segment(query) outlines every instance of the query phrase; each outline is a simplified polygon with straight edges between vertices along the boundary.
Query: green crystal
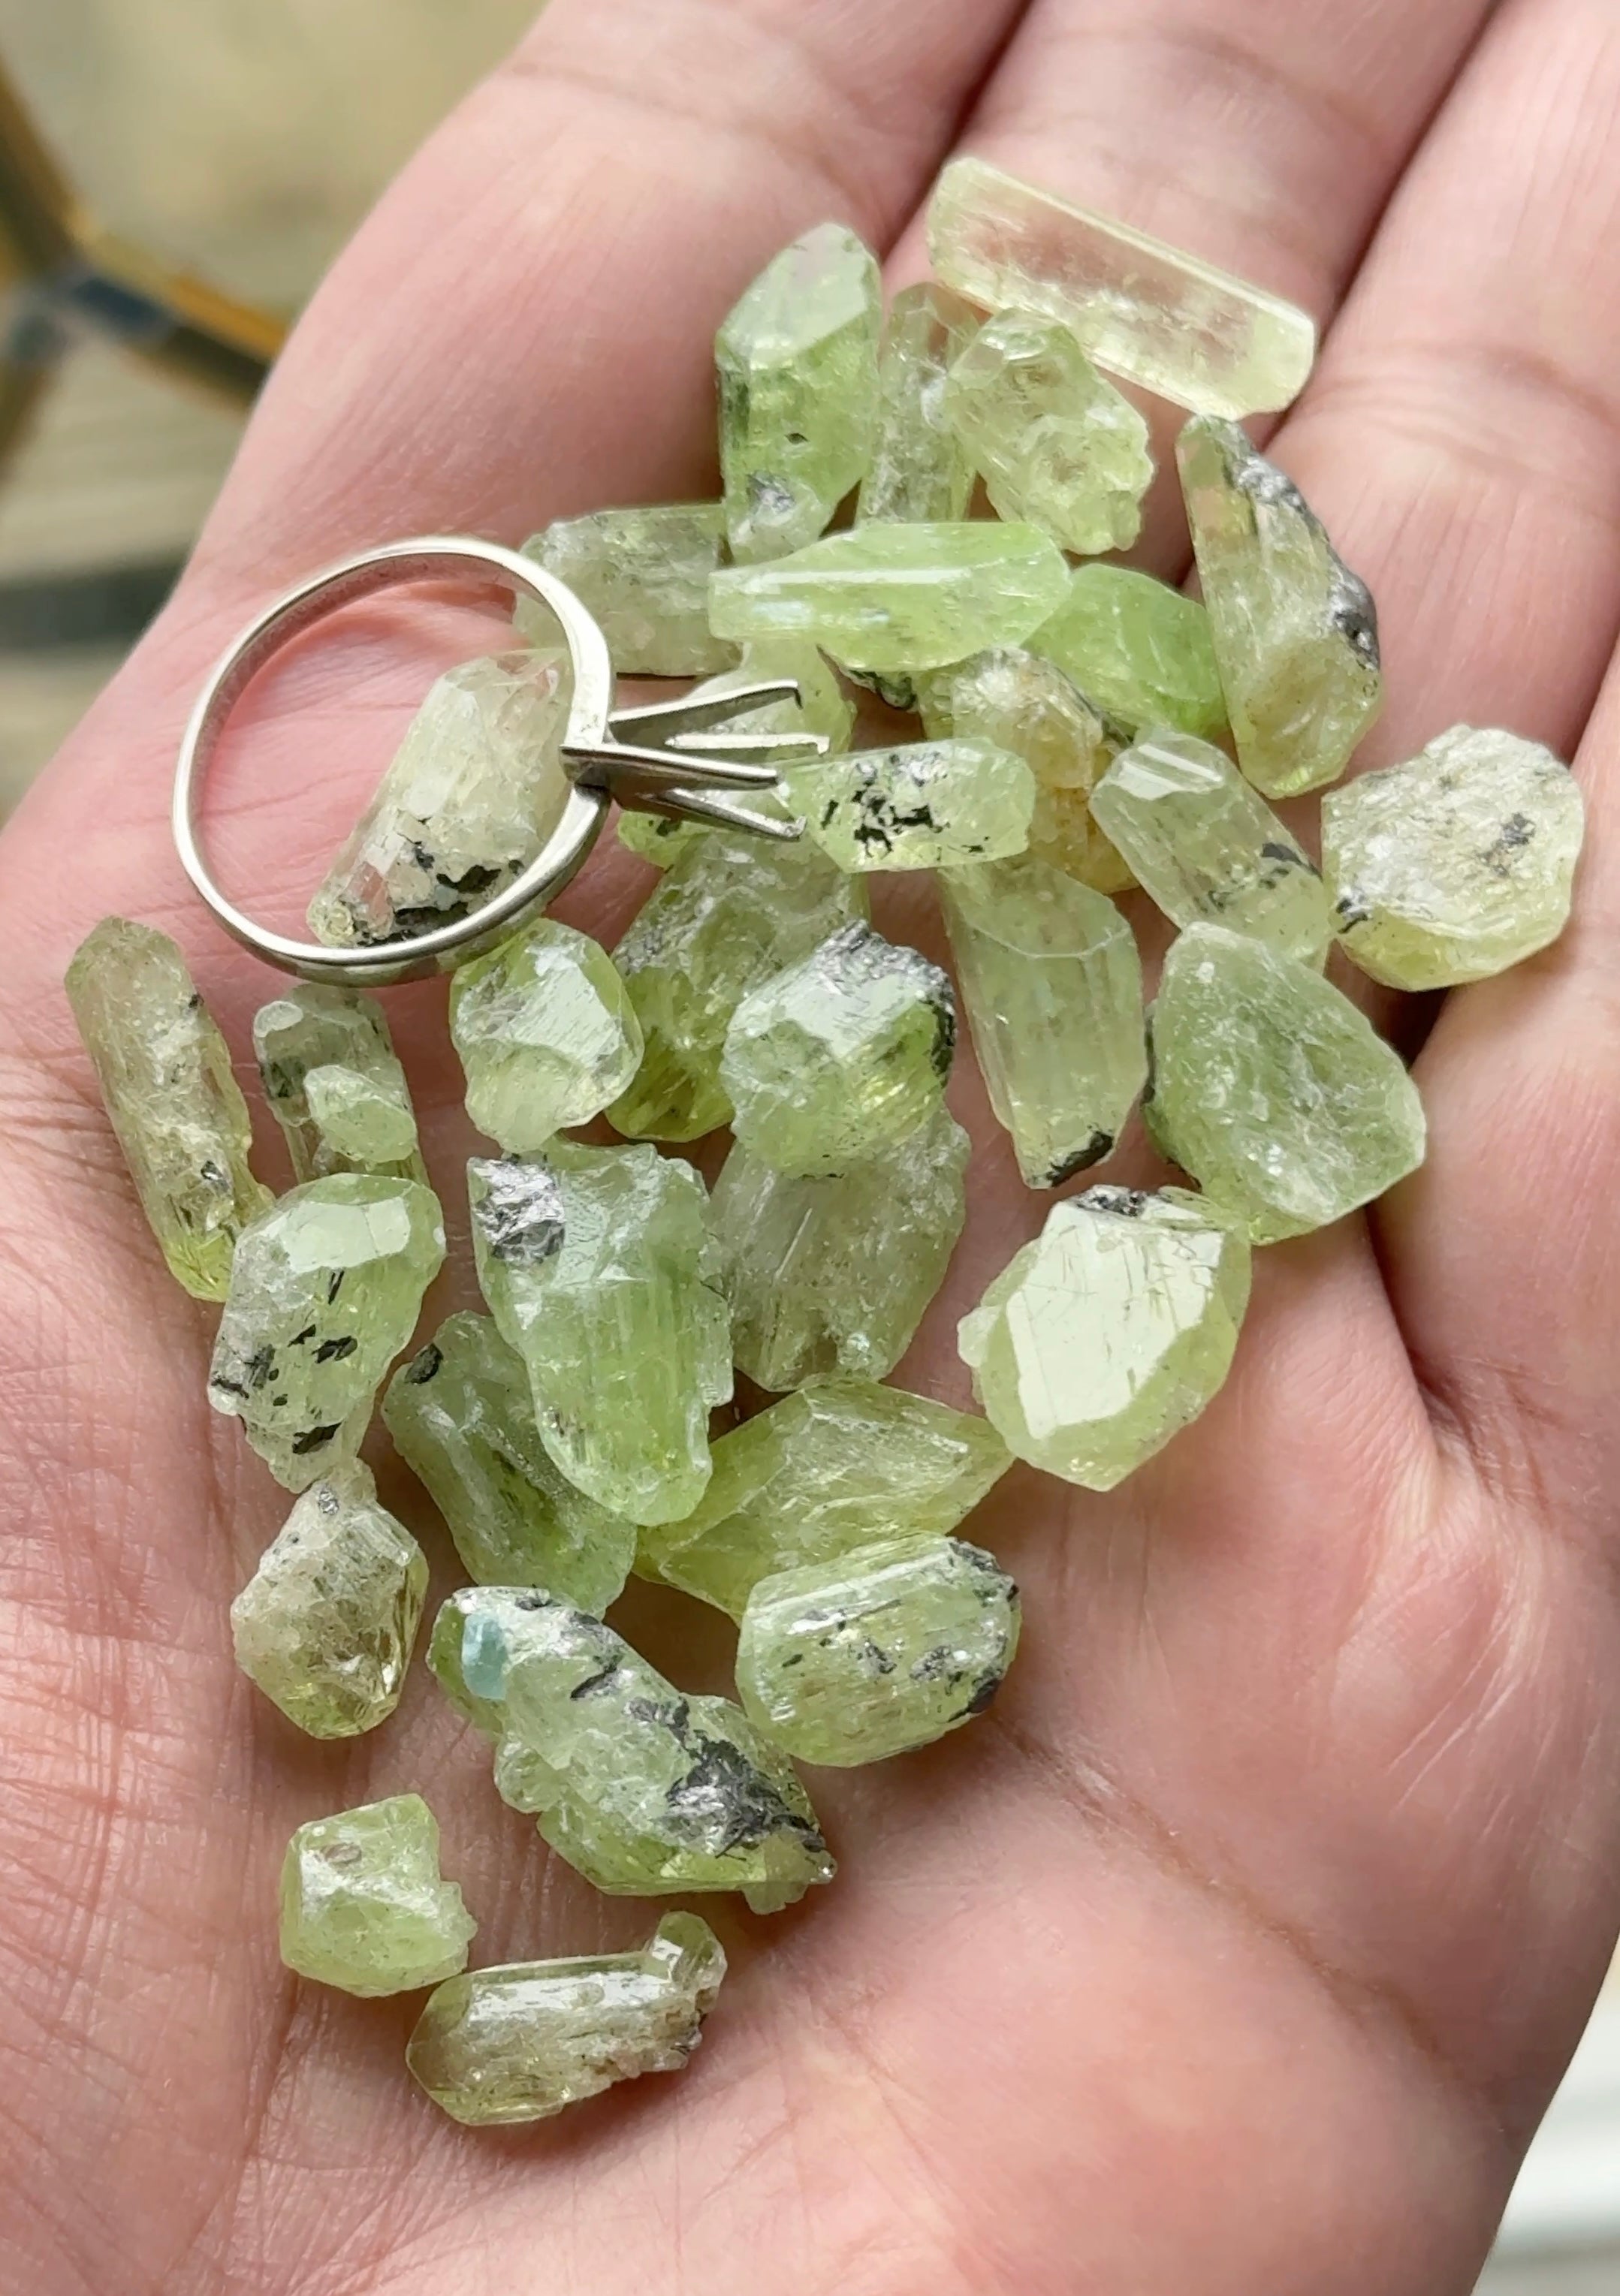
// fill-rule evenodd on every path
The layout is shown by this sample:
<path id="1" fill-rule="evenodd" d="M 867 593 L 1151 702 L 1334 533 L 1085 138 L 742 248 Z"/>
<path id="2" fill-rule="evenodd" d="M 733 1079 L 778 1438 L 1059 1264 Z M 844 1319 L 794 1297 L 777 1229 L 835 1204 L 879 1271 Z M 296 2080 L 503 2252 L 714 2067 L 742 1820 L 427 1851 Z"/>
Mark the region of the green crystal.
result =
<path id="1" fill-rule="evenodd" d="M 587 936 L 543 916 L 488 955 L 458 970 L 451 985 L 450 1031 L 467 1077 L 467 1111 L 476 1128 L 509 1152 L 540 1149 L 558 1130 L 588 1122 L 629 1086 L 642 1058 L 643 1035 L 623 984 L 606 952 Z"/>
<path id="2" fill-rule="evenodd" d="M 1498 973 L 1555 941 L 1567 922 L 1585 824 L 1582 793 L 1568 768 L 1550 750 L 1509 733 L 1458 726 L 1440 736 L 1411 761 L 1361 777 L 1323 800 L 1323 861 L 1345 951 L 1366 973 L 1396 988 L 1431 991 Z"/>
<path id="3" fill-rule="evenodd" d="M 1036 794 L 1033 776 L 1021 758 L 986 741 L 967 737 L 852 752 L 783 767 L 782 781 L 793 807 L 803 816 L 809 835 L 846 873 L 959 866 L 1023 852 L 1028 844 Z"/>
<path id="4" fill-rule="evenodd" d="M 1321 1227 L 1377 1197 L 1423 1162 L 1426 1120 L 1418 1091 L 1401 1061 L 1353 1005 L 1315 971 L 1254 940 L 1211 925 L 1195 925 L 1180 934 L 1167 956 L 1153 1019 L 1153 1124 L 1169 1156 L 1246 1224 L 1254 1242 L 1272 1242 Z"/>
<path id="5" fill-rule="evenodd" d="M 973 1042 L 994 1113 L 1012 1137 L 1021 1173 L 1031 1187 L 1051 1187 L 1111 1152 L 1146 1076 L 1140 960 L 1131 928 L 1106 897 L 1044 863 L 1027 857 L 955 873 L 941 882 L 945 917 Z"/>
<path id="6" fill-rule="evenodd" d="M 597 1149 L 557 1143 L 545 1158 L 474 1160 L 468 1167 L 478 1277 L 502 1336 L 522 1355 L 530 1376 L 543 1445 L 563 1476 L 603 1507 L 637 1524 L 671 1520 L 691 1512 L 709 1480 L 708 1414 L 733 1391 L 725 1302 L 704 1279 L 712 1256 L 703 1181 L 689 1164 L 662 1158 L 650 1146 Z"/>
<path id="7" fill-rule="evenodd" d="M 428 1581 L 427 1562 L 409 1531 L 379 1505 L 370 1473 L 358 1461 L 344 1463 L 300 1496 L 282 1529 L 230 1610 L 236 1663 L 291 1721 L 317 1739 L 347 1738 L 371 1730 L 394 1712 L 422 1618 Z"/>
<path id="8" fill-rule="evenodd" d="M 476 1582 L 509 1587 L 538 1586 L 592 1612 L 603 1612 L 621 1591 L 634 1558 L 636 1530 L 577 1490 L 554 1464 L 540 1439 L 526 1366 L 488 1316 L 465 1312 L 448 1317 L 428 1345 L 396 1373 L 385 1396 L 382 1414 L 399 1454 L 423 1481 L 446 1521 L 462 1562 Z"/>
<path id="9" fill-rule="evenodd" d="M 1208 613 L 1198 602 L 1145 574 L 1113 565 L 1088 564 L 1073 572 L 1066 597 L 1029 642 L 1036 652 L 1051 659 L 1097 706 L 1132 734 L 1167 726 L 1216 742 L 1228 731 L 1228 714 L 1217 669 Z"/>
<path id="10" fill-rule="evenodd" d="M 1147 422 L 1139 411 L 1098 373 L 1068 327 L 1025 311 L 1005 310 L 987 321 L 951 368 L 945 397 L 945 419 L 983 476 L 991 504 L 1005 520 L 1026 520 L 1050 533 L 1065 549 L 1082 554 L 1129 548 L 1141 533 L 1141 501 L 1154 476 Z"/>
<path id="11" fill-rule="evenodd" d="M 738 1637 L 737 1683 L 744 1708 L 755 1723 L 798 1760 L 840 1768 L 880 1760 L 933 1742 L 988 1709 L 1012 1662 L 1019 1639 L 1019 1591 L 988 1553 L 947 1537 L 892 1538 L 859 1548 L 835 1562 L 787 1570 L 759 1581 L 749 1600 Z"/>
<path id="12" fill-rule="evenodd" d="M 1194 1194 L 1173 1188 L 1154 1196 L 1115 1188 L 1098 1188 L 1054 1206 L 1040 1235 L 1018 1252 L 959 1327 L 960 1353 L 973 1373 L 975 1394 L 1014 1454 L 1056 1476 L 1096 1490 L 1111 1490 L 1205 1409 L 1228 1376 L 1249 1295 L 1252 1254 L 1232 1218 Z"/>
<path id="13" fill-rule="evenodd" d="M 595 618 L 605 636 L 616 670 L 624 675 L 702 676 L 724 668 L 735 660 L 735 649 L 711 636 L 706 617 L 709 578 L 726 561 L 723 511 L 716 503 L 607 510 L 555 522 L 523 545 L 523 554 L 569 586 Z M 555 627 L 548 611 L 533 600 L 519 599 L 515 613 L 515 628 L 530 644 L 544 646 L 551 641 Z"/>
<path id="14" fill-rule="evenodd" d="M 453 2119 L 468 2126 L 496 2126 L 542 2120 L 620 2082 L 651 2072 L 679 2071 L 700 2042 L 702 2026 L 725 1978 L 726 1956 L 711 1930 L 698 1916 L 679 1912 L 664 1917 L 645 1950 L 500 1965 L 451 1978 L 430 1997 L 407 2045 L 407 2065 L 420 2086 Z"/>
<path id="15" fill-rule="evenodd" d="M 729 543 L 738 562 L 776 558 L 814 540 L 868 469 L 876 422 L 883 287 L 876 258 L 854 234 L 829 223 L 805 234 L 777 255 L 743 295 L 719 331 L 716 346 L 720 405 L 720 449 Z"/>
<path id="16" fill-rule="evenodd" d="M 1294 482 L 1261 455 L 1240 429 L 1230 423 L 1200 419 L 1187 425 L 1177 451 L 1203 593 L 1240 764 L 1249 781 L 1274 798 L 1299 794 L 1336 779 L 1382 708 L 1383 692 L 1376 609 L 1368 587 L 1345 565 Z"/>
<path id="17" fill-rule="evenodd" d="M 878 418 L 869 468 L 860 488 L 857 519 L 904 523 L 961 521 L 966 515 L 974 484 L 974 466 L 944 421 L 946 378 L 951 363 L 966 347 L 981 323 L 981 315 L 962 298 L 933 282 L 901 290 L 892 304 L 883 340 Z"/>
<path id="18" fill-rule="evenodd" d="M 238 1246 L 210 1369 L 208 1400 L 218 1412 L 242 1419 L 249 1441 L 284 1486 L 300 1491 L 357 1452 L 368 1425 L 377 1386 L 414 1330 L 424 1295 L 444 1261 L 445 1240 L 440 1205 L 430 1190 L 413 1181 L 349 1173 L 311 1182 L 289 1192 L 243 1233 Z"/>
<path id="19" fill-rule="evenodd" d="M 966 1219 L 965 1176 L 971 1149 L 967 1136 L 941 1105 L 907 1141 L 833 1179 L 788 1178 L 752 1155 L 742 1143 L 734 1146 L 713 1189 L 712 1224 L 720 1252 L 719 1282 L 730 1305 L 735 1361 L 752 1381 L 770 1392 L 785 1392 L 818 1375 L 845 1371 L 881 1380 L 899 1363 L 943 1279 Z"/>
<path id="20" fill-rule="evenodd" d="M 637 1569 L 741 1618 L 756 1582 L 780 1570 L 826 1564 L 876 1539 L 950 1533 L 978 1505 L 1011 1464 L 1002 1439 L 986 1422 L 919 1396 L 851 1376 L 817 1382 L 776 1403 L 715 1444 L 713 1482 L 693 1516 L 643 1536 Z"/>
<path id="21" fill-rule="evenodd" d="M 1320 871 L 1288 829 L 1237 771 L 1224 753 L 1188 735 L 1162 732 L 1147 735 L 1113 763 L 1092 793 L 1092 810 L 1148 894 L 1178 927 L 1211 922 L 1264 940 L 1305 963 L 1320 965 L 1333 934 L 1328 898 Z"/>
<path id="22" fill-rule="evenodd" d="M 342 986 L 292 982 L 254 1016 L 253 1040 L 266 1099 L 285 1138 L 295 1181 L 300 1183 L 353 1169 L 425 1181 L 408 1091 L 382 1008 L 375 998 Z"/>
<path id="23" fill-rule="evenodd" d="M 1059 611 L 1070 578 L 1057 545 L 1032 526 L 989 522 L 893 524 L 873 521 L 812 544 L 785 559 L 720 571 L 711 585 L 711 620 L 718 633 L 741 640 L 798 637 L 814 643 L 851 670 L 907 675 L 954 661 L 988 646 L 1019 644 Z"/>
<path id="24" fill-rule="evenodd" d="M 76 953 L 66 976 L 67 993 L 144 1215 L 173 1276 L 195 1298 L 218 1300 L 226 1296 L 236 1240 L 273 1200 L 250 1169 L 251 1121 L 224 1040 L 203 1004 L 176 944 L 153 929 L 110 916 L 95 927 Z"/>
<path id="25" fill-rule="evenodd" d="M 294 1832 L 284 1856 L 280 1889 L 280 1953 L 284 1964 L 304 1977 L 366 1998 L 392 1995 L 439 1983 L 463 1970 L 477 1924 L 467 1912 L 458 1886 L 440 1877 L 439 1829 L 430 1808 L 417 1794 L 406 1793 L 306 1824 Z"/>
<path id="26" fill-rule="evenodd" d="M 752 1154 L 790 1177 L 830 1178 L 890 1149 L 914 1134 L 938 1104 L 951 1068 L 956 1033 L 955 999 L 949 978 L 914 949 L 892 946 L 863 924 L 851 924 L 830 938 L 808 957 L 753 990 L 738 1006 L 727 1037 L 720 1078 L 734 1107 L 733 1129 Z"/>

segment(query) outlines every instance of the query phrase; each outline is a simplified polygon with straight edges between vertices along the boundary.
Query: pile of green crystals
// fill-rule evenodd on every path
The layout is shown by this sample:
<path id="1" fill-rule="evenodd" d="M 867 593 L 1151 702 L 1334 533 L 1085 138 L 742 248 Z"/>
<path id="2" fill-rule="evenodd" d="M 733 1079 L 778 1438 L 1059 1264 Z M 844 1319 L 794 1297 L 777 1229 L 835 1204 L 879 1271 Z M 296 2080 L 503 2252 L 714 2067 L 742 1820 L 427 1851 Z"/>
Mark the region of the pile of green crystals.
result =
<path id="1" fill-rule="evenodd" d="M 108 919 L 74 957 L 68 988 L 145 1212 L 175 1276 L 222 1310 L 209 1390 L 297 1503 L 231 1611 L 238 1662 L 291 1725 L 325 1739 L 370 1732 L 395 1710 L 420 1639 L 429 1562 L 359 1456 L 375 1414 L 438 1508 L 467 1579 L 438 1610 L 425 1658 L 445 1701 L 489 1746 L 495 1793 L 604 1892 L 737 1895 L 766 1915 L 832 1880 L 835 1865 L 796 1761 L 837 1769 L 921 1748 L 985 1711 L 1016 1653 L 1018 1590 L 965 1523 L 1016 1460 L 1098 1492 L 1135 1473 L 1217 1397 L 1239 1347 L 1256 1251 L 1365 1207 L 1422 1161 L 1425 1115 L 1407 1069 L 1327 969 L 1418 991 L 1478 980 L 1547 947 L 1567 919 L 1583 806 L 1565 766 L 1514 734 L 1460 727 L 1325 799 L 1320 838 L 1272 806 L 1339 780 L 1382 704 L 1376 610 L 1297 489 L 1237 425 L 1295 397 L 1314 355 L 1310 321 L 1270 296 L 971 160 L 942 177 L 929 230 L 937 277 L 884 305 L 875 257 L 843 227 L 810 231 L 750 285 L 719 331 L 720 497 L 565 521 L 527 546 L 598 616 L 621 671 L 706 679 L 705 694 L 790 679 L 799 698 L 738 708 L 728 731 L 822 735 L 829 754 L 790 766 L 762 809 L 802 829 L 787 841 L 647 811 L 623 816 L 622 841 L 661 873 L 615 952 L 542 918 L 456 975 L 449 1013 L 472 1122 L 492 1144 L 465 1180 L 485 1306 L 415 1332 L 446 1246 L 400 1061 L 376 1002 L 347 988 L 288 986 L 258 1014 L 253 1040 L 294 1184 L 275 1199 L 249 1168 L 250 1118 L 226 1048 L 171 942 Z M 281 1951 L 291 1969 L 361 1996 L 434 1986 L 407 2052 L 423 2089 L 463 2122 L 524 2121 L 689 2054 L 726 1970 L 714 1932 L 692 1913 L 669 1913 L 637 1952 L 465 1971 L 474 1922 L 441 1869 L 434 1815 L 410 1792 L 300 1827 L 282 1875 Z M 535 609 L 522 611 L 530 652 L 465 665 L 437 685 L 309 912 L 324 941 L 378 941 L 467 914 L 524 869 L 559 812 L 569 669 Z M 1044 1192 L 1111 1158 L 1135 1109 L 1169 1174 L 1065 1193 L 958 1326 L 981 1416 L 889 1382 L 943 1283 L 969 1210 L 969 1141 L 947 1104 L 964 1029 L 1024 1183 Z M 725 1613 L 737 1626 L 736 1700 L 690 1693 L 654 1668 L 606 1619 L 632 1572 Z M 1187 410 L 1177 449 L 1199 597 L 1102 556 L 1135 541 L 1154 463 L 1136 389 Z M 872 886 L 890 871 L 935 878 L 942 929 L 930 955 L 874 926 Z M 1135 923 L 1151 904 L 1174 931 L 1149 1012 Z M 712 1189 L 673 1149 L 727 1128 L 732 1141 Z"/>

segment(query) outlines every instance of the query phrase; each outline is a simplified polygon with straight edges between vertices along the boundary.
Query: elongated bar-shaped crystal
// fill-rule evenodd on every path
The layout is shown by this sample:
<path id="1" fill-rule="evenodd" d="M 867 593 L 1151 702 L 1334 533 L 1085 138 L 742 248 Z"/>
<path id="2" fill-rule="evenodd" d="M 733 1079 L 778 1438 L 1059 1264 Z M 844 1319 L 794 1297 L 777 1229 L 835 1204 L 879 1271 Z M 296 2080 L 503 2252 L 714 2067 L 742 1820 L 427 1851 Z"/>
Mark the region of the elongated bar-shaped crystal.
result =
<path id="1" fill-rule="evenodd" d="M 869 749 L 785 767 L 782 779 L 793 807 L 803 816 L 809 835 L 845 872 L 963 866 L 1021 852 L 1028 846 L 1037 793 L 1032 774 L 1019 756 L 981 739 L 962 737 L 884 749 Z"/>
<path id="2" fill-rule="evenodd" d="M 1096 705 L 1131 734 L 1170 726 L 1214 742 L 1229 729 L 1207 611 L 1198 602 L 1145 574 L 1113 565 L 1091 564 L 1075 570 L 1064 603 L 1030 640 L 1032 650 L 1053 660 Z"/>
<path id="3" fill-rule="evenodd" d="M 279 1939 L 283 1964 L 305 1977 L 363 1997 L 379 1997 L 436 1984 L 464 1970 L 476 1924 L 466 1910 L 459 1886 L 440 1877 L 439 1829 L 430 1808 L 418 1795 L 407 1792 L 299 1826 L 288 1844 L 281 1875 Z"/>
<path id="4" fill-rule="evenodd" d="M 975 475 L 971 458 L 944 422 L 944 393 L 948 369 L 981 324 L 981 315 L 950 290 L 930 281 L 901 291 L 891 307 L 881 354 L 879 411 L 870 463 L 859 496 L 857 520 L 897 522 L 954 521 L 966 517 Z"/>
<path id="5" fill-rule="evenodd" d="M 1304 310 L 1126 226 L 1066 202 L 974 158 L 952 161 L 940 176 L 927 217 L 928 245 L 939 278 L 984 307 L 1039 310 L 1071 327 L 1098 365 L 1188 409 L 1232 417 L 1282 409 L 1299 395 L 1314 363 L 1317 332 Z"/>
<path id="6" fill-rule="evenodd" d="M 382 1009 L 375 998 L 342 986 L 292 982 L 254 1016 L 253 1039 L 266 1098 L 286 1141 L 296 1183 L 356 1168 L 386 1176 L 425 1180 L 408 1092 Z"/>
<path id="7" fill-rule="evenodd" d="M 585 604 L 604 631 L 616 670 L 624 675 L 703 676 L 723 668 L 735 659 L 735 649 L 712 636 L 706 619 L 709 578 L 726 560 L 724 512 L 718 503 L 605 510 L 556 522 L 524 543 L 522 554 L 563 581 Z M 529 643 L 543 648 L 553 642 L 555 626 L 547 611 L 533 600 L 518 601 L 514 627 Z"/>
<path id="8" fill-rule="evenodd" d="M 456 972 L 450 993 L 450 1030 L 467 1077 L 467 1111 L 477 1128 L 511 1152 L 540 1149 L 561 1129 L 588 1122 L 629 1086 L 642 1058 L 643 1035 L 623 983 L 605 951 L 590 938 L 548 918 L 539 918 L 514 938 Z"/>

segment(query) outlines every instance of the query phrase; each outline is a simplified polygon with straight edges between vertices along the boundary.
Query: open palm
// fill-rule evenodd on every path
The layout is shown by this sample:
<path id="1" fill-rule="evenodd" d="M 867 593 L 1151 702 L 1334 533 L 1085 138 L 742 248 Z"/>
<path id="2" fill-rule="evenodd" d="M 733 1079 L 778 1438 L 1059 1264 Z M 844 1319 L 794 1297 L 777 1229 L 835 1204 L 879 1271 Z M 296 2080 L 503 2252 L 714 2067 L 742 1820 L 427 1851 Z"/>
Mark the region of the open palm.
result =
<path id="1" fill-rule="evenodd" d="M 1610 1392 L 1620 1334 L 1620 1013 L 1609 973 L 1620 924 L 1620 676 L 1603 684 L 1620 622 L 1620 18 L 1605 0 L 561 0 L 396 188 L 317 301 L 267 397 L 194 567 L 157 630 L 0 840 L 0 2284 L 37 2296 L 1461 2296 L 1596 1985 L 1620 1914 L 1620 1431 Z M 59 987 L 74 944 L 111 908 L 176 931 L 235 1046 L 271 985 L 186 900 L 164 828 L 169 766 L 191 690 L 266 594 L 346 548 L 432 529 L 516 537 L 554 514 L 712 490 L 710 336 L 733 296 L 779 243 L 832 213 L 917 268 L 916 208 L 956 140 L 1264 281 L 1332 322 L 1319 375 L 1276 446 L 1383 604 L 1393 699 L 1367 758 L 1386 762 L 1463 716 L 1579 750 L 1595 824 L 1572 932 L 1532 966 L 1451 999 L 1420 1053 L 1432 1158 L 1374 1217 L 1265 1253 L 1234 1381 L 1202 1423 L 1106 1501 L 1017 1472 L 972 1524 L 1025 1585 L 1025 1651 L 992 1715 L 933 1753 L 816 1786 L 843 1870 L 835 1888 L 773 1923 L 721 1915 L 736 1972 L 693 2068 L 510 2136 L 458 2130 L 410 2088 L 399 2056 L 414 2003 L 360 2004 L 293 1982 L 275 1960 L 273 1877 L 295 1823 L 388 1790 L 427 1792 L 492 1960 L 627 1941 L 650 1925 L 547 1858 L 419 1669 L 397 1721 L 349 1750 L 300 1740 L 234 1672 L 226 1610 L 286 1505 L 202 1394 L 212 1316 L 177 1293 L 139 1224 Z M 358 614 L 267 677 L 222 800 L 235 878 L 289 922 L 434 668 L 484 642 L 395 603 Z M 970 1234 L 900 1382 L 963 1402 L 953 1322 L 1040 1219 L 962 1062 L 953 1095 L 977 1142 Z M 435 988 L 392 1004 L 453 1225 L 466 1139 Z M 611 942 L 646 880 L 605 847 L 563 909 Z M 634 1620 L 683 1680 L 718 1662 L 705 1618 Z"/>

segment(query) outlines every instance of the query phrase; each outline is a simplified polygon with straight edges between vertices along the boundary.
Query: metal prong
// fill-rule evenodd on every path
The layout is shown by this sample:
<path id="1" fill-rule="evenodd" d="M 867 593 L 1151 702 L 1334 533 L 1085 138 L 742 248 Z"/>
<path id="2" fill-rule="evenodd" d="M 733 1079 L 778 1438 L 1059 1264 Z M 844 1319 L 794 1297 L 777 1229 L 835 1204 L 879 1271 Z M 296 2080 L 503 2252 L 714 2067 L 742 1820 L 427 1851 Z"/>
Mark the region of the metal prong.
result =
<path id="1" fill-rule="evenodd" d="M 755 709 L 779 703 L 799 704 L 802 698 L 797 680 L 777 679 L 706 695 L 690 693 L 676 701 L 642 706 L 615 712 L 609 727 L 616 738 L 623 734 L 662 745 L 676 734 L 722 725 L 728 720 Z"/>
<path id="2" fill-rule="evenodd" d="M 730 733 L 715 731 L 675 734 L 664 746 L 670 750 L 701 755 L 711 753 L 777 757 L 786 751 L 801 751 L 816 758 L 827 756 L 831 745 L 828 736 L 814 733 Z"/>
<path id="3" fill-rule="evenodd" d="M 577 786 L 600 788 L 618 796 L 621 786 L 649 788 L 666 786 L 758 788 L 773 786 L 777 777 L 770 765 L 671 754 L 664 750 L 611 742 L 597 747 L 580 750 L 565 744 L 562 752 L 565 766 Z"/>
<path id="4" fill-rule="evenodd" d="M 634 808 L 677 820 L 692 820 L 739 830 L 783 841 L 796 841 L 805 832 L 803 821 L 764 816 L 719 795 L 710 795 L 696 788 L 669 788 L 657 798 L 638 805 Z"/>

